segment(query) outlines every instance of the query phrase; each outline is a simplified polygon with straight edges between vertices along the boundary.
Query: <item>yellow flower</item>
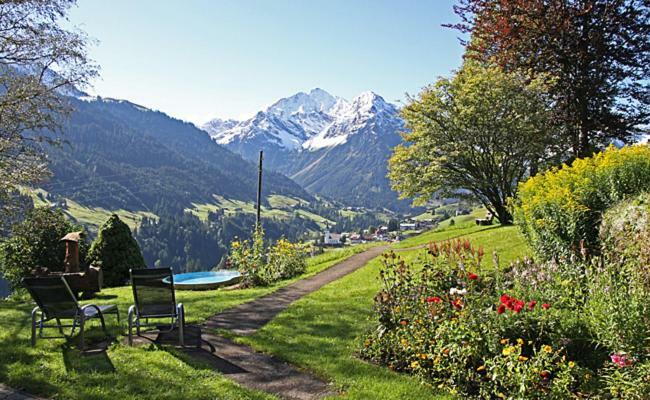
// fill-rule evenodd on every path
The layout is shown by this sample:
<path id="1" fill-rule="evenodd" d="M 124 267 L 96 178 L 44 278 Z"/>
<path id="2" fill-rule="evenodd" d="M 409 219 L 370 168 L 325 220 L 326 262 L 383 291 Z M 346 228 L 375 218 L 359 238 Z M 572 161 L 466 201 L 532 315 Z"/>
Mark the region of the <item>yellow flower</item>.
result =
<path id="1" fill-rule="evenodd" d="M 414 369 L 418 368 L 419 366 L 419 362 L 417 361 L 413 361 L 411 364 L 411 368 Z"/>
<path id="2" fill-rule="evenodd" d="M 518 338 L 520 339 L 517 339 L 517 344 L 521 346 L 522 345 L 524 344 L 524 340 L 522 338 Z"/>
<path id="3" fill-rule="evenodd" d="M 419 355 L 418 353 L 418 357 L 423 360 L 425 360 L 429 357 L 425 354 L 421 353 Z"/>
<path id="4" fill-rule="evenodd" d="M 524 362 L 528 360 L 528 357 L 523 356 L 519 356 L 518 359 L 520 362 Z"/>
<path id="5" fill-rule="evenodd" d="M 485 365 L 482 365 L 478 367 L 477 370 L 477 371 L 481 371 L 485 370 Z"/>
<path id="6" fill-rule="evenodd" d="M 503 346 L 504 345 L 508 343 L 508 339 L 504 339 L 506 338 L 502 339 L 501 338 L 500 342 Z"/>
<path id="7" fill-rule="evenodd" d="M 569 368 L 573 368 L 575 365 L 576 364 L 572 361 L 568 361 L 570 362 L 568 364 Z"/>
<path id="8" fill-rule="evenodd" d="M 543 345 L 545 346 L 542 346 L 542 350 L 546 353 L 552 353 L 553 350 L 551 346 L 547 345 Z"/>
<path id="9" fill-rule="evenodd" d="M 404 346 L 407 346 L 408 345 L 408 341 L 406 339 L 402 338 L 401 340 L 401 344 Z"/>
<path id="10" fill-rule="evenodd" d="M 516 349 L 515 347 L 511 346 L 506 346 L 508 347 L 504 347 L 503 351 L 502 349 L 502 354 L 506 356 L 507 356 L 514 353 Z"/>

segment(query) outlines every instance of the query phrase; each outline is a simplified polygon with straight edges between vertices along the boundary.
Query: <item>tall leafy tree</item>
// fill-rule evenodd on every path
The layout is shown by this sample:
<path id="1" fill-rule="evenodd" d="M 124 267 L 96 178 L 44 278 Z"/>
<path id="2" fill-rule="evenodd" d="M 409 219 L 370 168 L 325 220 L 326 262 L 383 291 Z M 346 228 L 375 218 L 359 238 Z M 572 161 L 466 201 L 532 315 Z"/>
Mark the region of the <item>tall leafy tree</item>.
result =
<path id="1" fill-rule="evenodd" d="M 537 80 L 529 83 L 517 75 L 507 73 L 497 67 L 485 67 L 469 61 L 452 79 L 444 78 L 426 89 L 403 109 L 402 114 L 409 131 L 403 135 L 406 143 L 395 148 L 389 163 L 389 175 L 394 189 L 400 192 L 401 198 L 415 198 L 415 204 L 423 204 L 435 195 L 475 197 L 504 224 L 512 223 L 512 217 L 507 205 L 508 198 L 515 196 L 517 185 L 529 172 L 531 165 L 541 159 L 553 137 L 549 131 L 550 113 L 543 87 Z"/>
<path id="2" fill-rule="evenodd" d="M 38 143 L 48 139 L 35 133 L 42 130 L 54 131 L 60 126 L 62 119 L 71 109 L 60 94 L 64 91 L 70 91 L 85 84 L 97 74 L 97 68 L 88 58 L 86 50 L 88 39 L 82 32 L 62 28 L 60 22 L 64 19 L 74 0 L 8 0 L 0 2 L 0 196 L 6 196 L 19 185 L 33 183 L 47 175 L 47 167 Z"/>
<path id="3" fill-rule="evenodd" d="M 628 140 L 634 135 L 647 133 L 650 120 L 650 0 L 460 0 L 455 10 L 463 22 L 451 26 L 471 35 L 471 40 L 467 44 L 467 55 L 496 63 L 508 71 L 516 71 L 538 77 L 546 77 L 554 101 L 555 117 L 564 129 L 563 143 L 568 156 L 577 157 L 587 156 L 597 147 L 615 139 Z"/>
<path id="4" fill-rule="evenodd" d="M 47 207 L 38 207 L 27 212 L 24 220 L 14 225 L 11 230 L 11 236 L 0 242 L 0 274 L 9 281 L 12 287 L 17 287 L 23 277 L 29 275 L 30 271 L 38 267 L 58 272 L 64 272 L 65 244 L 59 240 L 67 234 L 74 231 L 83 231 L 82 227 L 71 223 L 61 210 L 52 210 Z M 87 243 L 83 239 L 80 243 L 80 260 L 84 265 L 88 248 Z"/>

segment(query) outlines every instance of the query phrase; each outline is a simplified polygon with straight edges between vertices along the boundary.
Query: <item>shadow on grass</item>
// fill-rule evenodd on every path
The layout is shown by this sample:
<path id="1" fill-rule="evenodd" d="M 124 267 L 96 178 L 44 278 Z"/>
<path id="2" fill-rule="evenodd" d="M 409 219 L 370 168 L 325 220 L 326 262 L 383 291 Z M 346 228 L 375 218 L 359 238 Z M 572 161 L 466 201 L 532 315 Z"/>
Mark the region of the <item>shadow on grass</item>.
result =
<path id="1" fill-rule="evenodd" d="M 67 344 L 63 346 L 63 360 L 67 372 L 75 372 L 81 374 L 93 373 L 97 372 L 104 373 L 110 373 L 115 372 L 115 368 L 107 353 L 109 342 L 105 341 L 91 349 L 86 351 L 80 351 L 77 347 Z"/>

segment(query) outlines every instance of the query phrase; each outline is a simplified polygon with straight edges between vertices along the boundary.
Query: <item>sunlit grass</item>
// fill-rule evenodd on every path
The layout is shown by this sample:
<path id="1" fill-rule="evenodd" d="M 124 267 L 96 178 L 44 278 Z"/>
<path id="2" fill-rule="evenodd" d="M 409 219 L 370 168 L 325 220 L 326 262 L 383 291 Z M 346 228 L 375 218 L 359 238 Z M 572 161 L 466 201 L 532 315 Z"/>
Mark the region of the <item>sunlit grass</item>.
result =
<path id="1" fill-rule="evenodd" d="M 118 342 L 112 345 L 107 352 L 96 355 L 81 355 L 73 343 L 68 344 L 65 339 L 38 340 L 36 348 L 30 347 L 30 312 L 33 306 L 32 301 L 24 297 L 0 302 L 0 361 L 0 381 L 13 387 L 22 388 L 33 394 L 69 399 L 266 399 L 275 397 L 243 388 L 203 365 L 172 349 L 149 346 L 133 348 L 120 344 L 125 331 L 125 319 L 128 308 L 133 302 L 131 287 L 105 289 L 95 298 L 86 302 L 101 304 L 117 304 L 123 321 L 119 326 L 113 316 L 107 316 L 106 322 L 111 333 L 118 338 Z M 315 274 L 368 247 L 361 246 L 332 250 L 308 259 L 307 270 L 302 276 L 265 288 L 255 288 L 236 290 L 176 291 L 177 300 L 185 305 L 187 323 L 199 323 L 219 312 L 270 293 L 292 282 Z M 100 340 L 103 336 L 97 326 L 97 322 L 91 322 L 90 340 Z M 57 330 L 47 330 L 52 335 Z"/>
<path id="2" fill-rule="evenodd" d="M 360 345 L 362 335 L 376 325 L 372 311 L 373 299 L 379 289 L 378 274 L 381 260 L 375 259 L 358 271 L 326 286 L 320 290 L 296 302 L 252 337 L 241 337 L 237 340 L 278 356 L 334 383 L 346 399 L 445 399 L 451 396 L 421 383 L 417 378 L 395 373 L 384 367 L 370 364 L 359 359 L 355 354 Z M 425 243 L 431 240 L 444 240 L 462 235 L 475 245 L 484 247 L 486 254 L 486 266 L 492 266 L 491 252 L 498 251 L 503 264 L 525 255 L 528 250 L 523 238 L 515 226 L 504 227 L 493 226 L 482 229 L 470 227 L 432 232 L 413 239 L 405 247 L 409 247 L 416 243 Z M 398 253 L 408 262 L 424 253 L 426 249 L 413 249 Z"/>

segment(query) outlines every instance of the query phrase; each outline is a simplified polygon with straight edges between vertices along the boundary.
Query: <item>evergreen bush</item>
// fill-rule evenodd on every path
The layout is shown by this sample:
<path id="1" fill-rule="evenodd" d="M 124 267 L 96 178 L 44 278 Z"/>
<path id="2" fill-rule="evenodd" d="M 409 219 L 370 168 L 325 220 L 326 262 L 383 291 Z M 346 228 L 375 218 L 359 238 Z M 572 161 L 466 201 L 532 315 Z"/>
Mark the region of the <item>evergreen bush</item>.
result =
<path id="1" fill-rule="evenodd" d="M 89 263 L 102 268 L 104 276 L 104 282 L 106 286 L 117 286 L 124 285 L 128 279 L 129 275 L 129 269 L 146 268 L 145 262 L 138 244 L 132 235 L 130 229 L 117 215 L 114 214 L 100 227 L 97 238 L 92 243 L 88 256 Z"/>

